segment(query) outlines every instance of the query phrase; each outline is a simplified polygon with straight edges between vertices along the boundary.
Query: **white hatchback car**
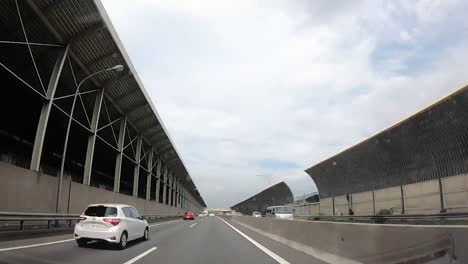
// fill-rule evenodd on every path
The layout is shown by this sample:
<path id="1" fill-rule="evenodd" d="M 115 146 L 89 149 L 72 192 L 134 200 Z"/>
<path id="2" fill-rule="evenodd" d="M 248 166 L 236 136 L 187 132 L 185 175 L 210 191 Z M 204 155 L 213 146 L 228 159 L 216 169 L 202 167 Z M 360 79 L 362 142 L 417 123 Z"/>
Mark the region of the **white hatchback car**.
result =
<path id="1" fill-rule="evenodd" d="M 148 223 L 136 208 L 128 205 L 114 204 L 91 204 L 80 216 L 82 219 L 75 225 L 74 236 L 79 247 L 85 246 L 90 240 L 101 240 L 116 244 L 121 250 L 127 246 L 127 242 L 133 240 L 141 238 L 144 240 L 148 240 L 149 236 L 149 230 Z"/>

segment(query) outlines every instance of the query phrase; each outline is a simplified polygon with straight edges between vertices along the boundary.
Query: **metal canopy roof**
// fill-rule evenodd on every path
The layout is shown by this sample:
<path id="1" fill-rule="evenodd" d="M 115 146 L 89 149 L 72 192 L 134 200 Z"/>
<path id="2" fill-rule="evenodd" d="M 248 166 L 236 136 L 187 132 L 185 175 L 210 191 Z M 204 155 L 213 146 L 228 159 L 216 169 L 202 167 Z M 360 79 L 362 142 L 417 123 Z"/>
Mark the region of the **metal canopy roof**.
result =
<path id="1" fill-rule="evenodd" d="M 137 133 L 143 137 L 147 144 L 154 146 L 161 159 L 174 173 L 176 177 L 180 179 L 194 197 L 202 206 L 206 206 L 203 200 L 190 176 L 154 106 L 142 83 L 100 0 L 25 0 L 29 6 L 41 21 L 43 25 L 30 34 L 48 36 L 52 35 L 54 43 L 65 45 L 70 44 L 70 56 L 85 74 L 89 74 L 119 64 L 125 65 L 125 72 L 115 79 L 112 73 L 99 75 L 93 80 L 95 86 L 104 87 L 107 100 L 111 102 L 114 109 L 114 116 L 126 116 L 129 124 Z M 45 27 L 48 32 L 44 32 Z"/>

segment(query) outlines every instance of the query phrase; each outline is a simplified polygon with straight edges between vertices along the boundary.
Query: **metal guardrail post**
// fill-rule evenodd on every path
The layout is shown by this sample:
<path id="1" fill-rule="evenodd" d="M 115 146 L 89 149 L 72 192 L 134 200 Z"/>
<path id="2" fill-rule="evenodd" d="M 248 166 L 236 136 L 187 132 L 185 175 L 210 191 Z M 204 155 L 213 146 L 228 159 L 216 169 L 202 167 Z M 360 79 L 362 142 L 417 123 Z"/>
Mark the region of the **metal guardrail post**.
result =
<path id="1" fill-rule="evenodd" d="M 23 230 L 24 226 L 24 220 L 20 220 L 20 230 Z"/>
<path id="2" fill-rule="evenodd" d="M 336 213 L 335 212 L 335 198 L 336 197 L 332 196 L 332 214 L 334 217 Z"/>
<path id="3" fill-rule="evenodd" d="M 373 210 L 373 214 L 375 217 L 376 213 L 375 198 L 375 194 L 373 189 L 372 192 L 372 198 Z"/>

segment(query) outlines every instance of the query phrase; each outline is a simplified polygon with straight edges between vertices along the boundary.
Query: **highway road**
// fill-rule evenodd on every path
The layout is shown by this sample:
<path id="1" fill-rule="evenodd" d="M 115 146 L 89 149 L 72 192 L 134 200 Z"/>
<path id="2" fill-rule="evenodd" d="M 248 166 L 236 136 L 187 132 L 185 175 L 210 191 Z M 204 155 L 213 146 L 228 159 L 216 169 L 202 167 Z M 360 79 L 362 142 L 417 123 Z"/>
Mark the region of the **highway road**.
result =
<path id="1" fill-rule="evenodd" d="M 53 235 L 42 237 L 4 241 L 0 242 L 0 264 L 7 263 L 105 263 L 122 263 L 127 264 L 136 263 L 140 264 L 151 263 L 232 264 L 247 263 L 258 264 L 273 264 L 277 263 L 286 264 L 320 264 L 324 262 L 272 240 L 260 234 L 245 228 L 230 221 L 213 216 L 209 216 L 191 221 L 178 220 L 151 225 L 150 240 L 131 242 L 125 250 L 118 250 L 106 244 L 98 242 L 90 244 L 85 248 L 79 248 L 70 234 Z"/>

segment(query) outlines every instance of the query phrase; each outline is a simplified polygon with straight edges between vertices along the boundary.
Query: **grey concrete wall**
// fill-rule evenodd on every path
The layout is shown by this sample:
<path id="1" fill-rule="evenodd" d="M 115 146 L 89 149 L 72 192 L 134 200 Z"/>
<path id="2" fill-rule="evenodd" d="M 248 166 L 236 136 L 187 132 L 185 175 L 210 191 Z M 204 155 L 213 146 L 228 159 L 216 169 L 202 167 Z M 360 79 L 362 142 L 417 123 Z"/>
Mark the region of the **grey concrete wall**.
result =
<path id="1" fill-rule="evenodd" d="M 344 194 L 343 196 L 339 196 L 335 197 L 335 215 L 349 215 L 349 203 L 346 196 Z"/>
<path id="2" fill-rule="evenodd" d="M 170 206 L 143 199 L 117 193 L 97 188 L 84 185 L 76 182 L 72 182 L 72 186 L 70 208 L 70 213 L 81 213 L 85 209 L 87 205 L 94 203 L 119 203 L 128 204 L 136 207 L 140 210 L 144 212 L 144 214 L 183 214 L 184 209 Z"/>
<path id="3" fill-rule="evenodd" d="M 320 215 L 333 215 L 333 202 L 332 198 L 323 198 L 325 199 L 321 199 L 320 204 Z"/>
<path id="4" fill-rule="evenodd" d="M 390 187 L 392 188 L 388 188 L 374 191 L 375 201 L 376 213 L 383 209 L 389 209 L 393 208 L 396 215 L 397 214 L 401 213 L 402 208 L 401 201 L 401 191 L 400 187 Z"/>
<path id="5" fill-rule="evenodd" d="M 428 214 L 439 213 L 441 209 L 438 180 L 433 180 L 411 184 L 403 185 L 403 191 L 406 214 Z M 447 212 L 468 212 L 468 174 L 461 175 L 442 178 L 442 183 Z M 402 199 L 400 187 L 393 187 L 374 191 L 375 209 L 376 214 L 383 209 L 393 209 L 395 214 L 400 214 L 402 210 Z M 352 194 L 352 204 L 351 205 L 355 215 L 373 215 L 373 204 L 372 191 L 359 193 Z M 335 199 L 335 211 L 336 215 L 348 215 L 348 206 L 346 196 L 337 196 Z M 320 203 L 320 215 L 332 215 L 332 198 L 323 198 Z M 310 215 L 308 207 L 298 207 L 297 216 L 319 216 L 318 210 L 310 209 Z"/>
<path id="6" fill-rule="evenodd" d="M 256 218 L 248 216 L 233 216 L 232 220 L 247 227 L 251 228 L 282 243 L 330 263 L 367 263 L 371 264 L 380 263 L 468 263 L 468 252 L 465 247 L 468 243 L 468 226 L 425 226 L 340 223 L 287 220 L 282 220 L 267 218 Z M 439 254 L 437 259 L 431 259 L 435 262 L 415 262 L 415 259 L 432 258 L 437 251 Z M 454 255 L 458 258 L 456 262 L 450 262 Z"/>
<path id="7" fill-rule="evenodd" d="M 432 180 L 430 181 L 423 182 L 412 184 L 404 185 L 403 190 L 405 201 L 405 208 L 406 214 L 426 214 L 439 213 L 441 208 L 440 205 L 440 200 L 439 185 L 438 180 Z"/>
<path id="8" fill-rule="evenodd" d="M 294 210 L 294 215 L 297 216 L 318 216 L 320 211 L 320 205 L 319 203 L 316 203 L 312 204 L 298 205 L 294 206 L 295 212 Z"/>
<path id="9" fill-rule="evenodd" d="M 57 187 L 57 178 L 45 175 L 38 174 L 32 171 L 14 166 L 6 163 L 0 162 L 0 211 L 42 212 L 50 213 L 55 212 L 55 206 Z M 66 180 L 63 184 L 66 185 Z"/>
<path id="10" fill-rule="evenodd" d="M 446 207 L 449 212 L 464 212 L 468 211 L 468 174 L 464 174 L 466 175 L 461 175 L 457 176 L 444 178 L 442 181 L 444 188 L 444 192 L 446 204 Z"/>
<path id="11" fill-rule="evenodd" d="M 55 213 L 56 199 L 58 178 L 44 174 L 37 173 L 29 170 L 11 165 L 6 163 L 0 162 L 0 211 L 21 212 L 32 212 Z M 76 182 L 72 182 L 70 196 L 70 213 L 80 213 L 85 209 L 87 205 L 94 203 L 119 203 L 128 204 L 136 207 L 145 214 L 182 214 L 186 209 L 173 207 L 147 200 L 85 185 Z M 68 201 L 69 177 L 66 177 L 63 182 L 63 189 L 62 196 L 60 200 L 60 212 L 66 213 Z"/>
<path id="12" fill-rule="evenodd" d="M 372 191 L 370 192 L 364 192 L 360 193 L 352 194 L 352 208 L 354 212 L 355 215 L 371 215 L 374 213 L 373 210 L 373 198 Z"/>

